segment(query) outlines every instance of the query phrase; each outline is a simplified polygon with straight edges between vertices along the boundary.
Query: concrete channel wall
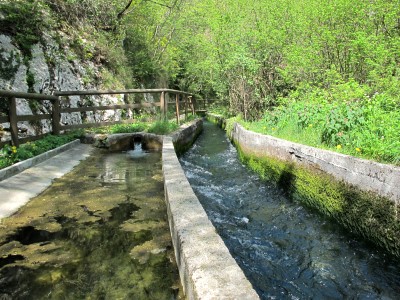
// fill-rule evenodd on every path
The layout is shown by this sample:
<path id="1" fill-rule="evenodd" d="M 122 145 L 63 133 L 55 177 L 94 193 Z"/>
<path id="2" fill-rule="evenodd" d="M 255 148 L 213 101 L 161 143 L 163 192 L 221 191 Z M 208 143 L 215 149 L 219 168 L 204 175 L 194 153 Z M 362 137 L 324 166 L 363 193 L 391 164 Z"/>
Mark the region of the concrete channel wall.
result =
<path id="1" fill-rule="evenodd" d="M 390 199 L 400 205 L 400 168 L 395 166 L 382 164 L 330 151 L 307 146 L 292 142 L 246 130 L 240 124 L 235 123 L 231 136 L 234 142 L 238 144 L 245 153 L 259 157 L 265 156 L 266 154 L 271 155 L 281 160 L 288 161 L 325 172 L 340 180 L 358 187 L 363 190 L 373 192 Z"/>
<path id="2" fill-rule="evenodd" d="M 400 220 L 398 216 L 400 212 L 400 168 L 395 166 L 382 164 L 334 152 L 303 145 L 270 136 L 257 133 L 247 130 L 231 120 L 225 120 L 215 115 L 207 115 L 210 120 L 227 129 L 229 136 L 238 149 L 239 154 L 243 162 L 265 179 L 276 184 L 292 199 L 316 210 L 322 214 L 332 219 L 352 233 L 361 236 L 396 257 L 400 259 Z"/>
<path id="3" fill-rule="evenodd" d="M 188 145 L 189 140 L 193 141 L 196 137 L 195 130 L 187 129 L 174 136 L 164 137 L 162 154 L 162 158 L 165 192 L 170 229 L 181 280 L 187 299 L 259 299 L 257 294 L 232 256 L 213 226 L 191 187 L 178 160 L 175 150 L 174 145 Z"/>
<path id="4" fill-rule="evenodd" d="M 80 140 L 76 140 L 71 142 L 52 150 L 46 152 L 32 158 L 22 161 L 0 170 L 0 181 L 8 178 L 20 173 L 25 170 L 30 168 L 50 158 L 55 156 L 60 153 L 73 148 L 80 144 Z"/>

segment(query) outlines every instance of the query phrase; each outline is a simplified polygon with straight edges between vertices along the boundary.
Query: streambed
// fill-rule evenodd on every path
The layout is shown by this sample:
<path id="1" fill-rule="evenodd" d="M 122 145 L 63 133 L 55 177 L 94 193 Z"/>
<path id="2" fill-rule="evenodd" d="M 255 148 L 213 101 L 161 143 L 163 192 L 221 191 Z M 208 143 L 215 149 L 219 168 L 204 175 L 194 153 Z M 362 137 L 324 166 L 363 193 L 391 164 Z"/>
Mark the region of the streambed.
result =
<path id="1" fill-rule="evenodd" d="M 400 295 L 400 262 L 391 258 L 372 246 L 346 232 L 333 222 L 304 207 L 287 199 L 282 191 L 267 183 L 263 182 L 252 172 L 242 165 L 238 159 L 236 150 L 227 139 L 224 132 L 216 126 L 207 122 L 203 124 L 204 131 L 192 148 L 179 159 L 190 183 L 212 222 L 223 239 L 229 250 L 257 291 L 262 299 L 398 299 Z"/>
<path id="2" fill-rule="evenodd" d="M 70 173 L 54 182 L 47 190 L 24 206 L 13 216 L 0 220 L 0 299 L 179 299 L 183 297 L 173 251 L 168 224 L 164 199 L 161 165 L 161 152 L 144 152 L 139 149 L 121 153 L 104 154 L 97 150 Z"/>

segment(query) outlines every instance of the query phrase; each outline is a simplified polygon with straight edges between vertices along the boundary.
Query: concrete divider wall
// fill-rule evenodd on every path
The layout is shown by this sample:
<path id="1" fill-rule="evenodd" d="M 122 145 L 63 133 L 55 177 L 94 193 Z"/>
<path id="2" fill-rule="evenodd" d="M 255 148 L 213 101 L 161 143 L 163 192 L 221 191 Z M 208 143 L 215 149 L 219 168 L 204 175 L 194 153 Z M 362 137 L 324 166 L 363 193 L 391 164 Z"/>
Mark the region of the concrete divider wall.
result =
<path id="1" fill-rule="evenodd" d="M 163 144 L 162 158 L 165 192 L 170 229 L 181 280 L 187 299 L 260 299 L 232 256 L 210 221 L 190 185 L 179 162 L 174 148 L 173 137 L 165 136 Z M 175 135 L 175 144 L 179 139 Z M 189 129 L 186 133 L 194 132 Z"/>
<path id="2" fill-rule="evenodd" d="M 60 153 L 72 148 L 80 144 L 80 140 L 76 140 L 61 146 L 57 148 L 46 152 L 29 159 L 22 161 L 0 170 L 0 181 L 8 178 L 20 173 L 25 170 L 30 168 L 50 158 L 55 156 Z"/>
<path id="3" fill-rule="evenodd" d="M 335 220 L 349 231 L 365 238 L 400 259 L 400 220 L 398 216 L 400 212 L 400 190 L 398 186 L 400 182 L 400 168 L 395 166 L 382 164 L 338 153 L 299 144 L 266 135 L 255 133 L 244 128 L 231 120 L 223 120 L 220 116 L 211 115 L 207 118 L 228 130 L 228 134 L 238 150 L 239 155 L 242 161 L 255 171 L 263 178 L 275 183 L 285 191 L 289 197 L 306 205 Z"/>
<path id="4" fill-rule="evenodd" d="M 189 149 L 196 139 L 201 133 L 203 128 L 203 121 L 202 119 L 198 119 L 194 121 L 187 124 L 183 124 L 178 131 L 175 132 L 171 135 L 175 150 L 175 152 L 179 155 L 183 153 L 188 149 Z"/>
<path id="5" fill-rule="evenodd" d="M 246 130 L 240 124 L 235 123 L 231 136 L 234 141 L 239 144 L 242 150 L 248 154 L 254 155 L 258 157 L 262 157 L 266 155 L 271 155 L 281 160 L 288 161 L 325 172 L 340 180 L 358 187 L 363 190 L 373 192 L 390 199 L 400 205 L 400 168 L 392 165 L 387 165 L 334 152 L 304 145 L 261 134 Z"/>

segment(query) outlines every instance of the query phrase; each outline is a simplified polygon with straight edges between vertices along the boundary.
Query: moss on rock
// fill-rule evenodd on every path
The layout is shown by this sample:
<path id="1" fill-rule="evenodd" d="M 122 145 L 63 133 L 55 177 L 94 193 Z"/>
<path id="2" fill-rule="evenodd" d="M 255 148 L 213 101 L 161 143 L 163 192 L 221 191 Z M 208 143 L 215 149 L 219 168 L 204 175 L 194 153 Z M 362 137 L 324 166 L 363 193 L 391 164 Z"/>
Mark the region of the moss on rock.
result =
<path id="1" fill-rule="evenodd" d="M 310 169 L 268 156 L 261 158 L 245 154 L 239 145 L 236 145 L 241 160 L 264 179 L 275 183 L 287 193 L 293 199 L 333 219 L 352 232 L 365 238 L 378 246 L 383 248 L 396 257 L 400 257 L 400 235 L 399 206 L 388 199 L 369 192 L 362 191 L 353 186 L 337 180 L 332 176 L 314 169 Z"/>
<path id="2" fill-rule="evenodd" d="M 292 162 L 280 160 L 267 154 L 261 157 L 245 153 L 241 146 L 235 142 L 240 159 L 263 179 L 274 183 L 286 192 L 290 198 L 303 204 L 334 220 L 339 224 L 353 233 L 362 237 L 387 251 L 396 257 L 400 259 L 400 222 L 399 218 L 400 208 L 395 202 L 371 192 L 367 192 L 337 179 L 331 175 L 314 168 L 301 166 Z M 207 116 L 211 121 L 221 126 L 226 123 L 219 116 Z"/>

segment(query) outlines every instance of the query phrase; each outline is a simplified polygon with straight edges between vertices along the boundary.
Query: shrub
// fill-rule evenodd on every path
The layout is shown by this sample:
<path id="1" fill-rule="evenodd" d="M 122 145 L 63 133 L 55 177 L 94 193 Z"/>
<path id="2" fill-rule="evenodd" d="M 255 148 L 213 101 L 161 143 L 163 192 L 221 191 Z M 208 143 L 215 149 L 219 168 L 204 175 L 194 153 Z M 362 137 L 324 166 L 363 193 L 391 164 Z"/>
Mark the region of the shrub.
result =
<path id="1" fill-rule="evenodd" d="M 31 158 L 40 154 L 58 147 L 76 139 L 82 136 L 82 131 L 76 131 L 67 134 L 58 136 L 52 135 L 48 135 L 42 139 L 34 142 L 29 142 L 18 147 L 6 145 L 0 150 L 0 169 L 7 167 L 15 163 Z"/>
<path id="2" fill-rule="evenodd" d="M 145 131 L 147 127 L 147 125 L 143 123 L 134 123 L 132 124 L 117 124 L 112 126 L 110 132 L 113 133 L 125 133 L 138 132 Z"/>
<path id="3" fill-rule="evenodd" d="M 162 135 L 167 134 L 174 131 L 178 129 L 178 127 L 179 127 L 175 121 L 165 121 L 159 120 L 154 123 L 148 128 L 148 132 L 151 133 L 158 134 Z"/>

